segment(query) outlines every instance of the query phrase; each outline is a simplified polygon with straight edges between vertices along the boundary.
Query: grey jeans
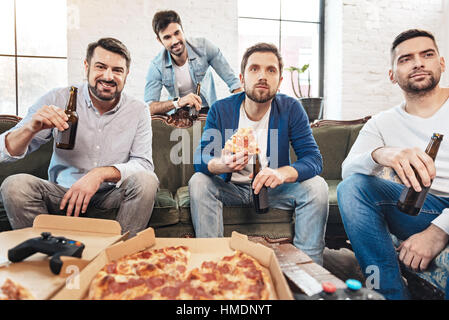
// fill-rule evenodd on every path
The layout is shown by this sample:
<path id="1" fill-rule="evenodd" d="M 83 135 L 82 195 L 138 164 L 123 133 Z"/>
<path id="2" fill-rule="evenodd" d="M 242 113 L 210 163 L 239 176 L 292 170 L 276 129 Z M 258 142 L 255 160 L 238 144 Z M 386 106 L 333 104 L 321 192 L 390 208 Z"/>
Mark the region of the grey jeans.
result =
<path id="1" fill-rule="evenodd" d="M 61 200 L 68 189 L 53 183 L 28 174 L 16 174 L 5 179 L 0 187 L 0 195 L 10 223 L 13 229 L 18 229 L 32 226 L 35 217 L 41 213 L 58 214 L 65 214 L 59 208 Z M 90 200 L 88 210 L 93 207 L 100 210 L 118 209 L 116 219 L 121 226 L 123 233 L 129 231 L 131 237 L 146 228 L 151 216 L 159 183 L 156 177 L 150 173 L 142 172 L 131 176 L 124 180 L 120 187 L 98 191 Z"/>
<path id="2" fill-rule="evenodd" d="M 273 189 L 268 188 L 269 207 L 285 210 L 294 210 L 295 222 L 293 244 L 307 254 L 317 263 L 322 265 L 323 261 L 324 239 L 328 214 L 328 185 L 322 177 L 317 176 L 299 183 L 285 183 Z M 224 226 L 223 221 L 223 206 L 253 205 L 250 185 L 240 185 L 227 182 L 216 176 L 210 176 L 196 172 L 189 181 L 191 214 L 196 236 L 201 238 L 214 237 L 223 237 Z"/>

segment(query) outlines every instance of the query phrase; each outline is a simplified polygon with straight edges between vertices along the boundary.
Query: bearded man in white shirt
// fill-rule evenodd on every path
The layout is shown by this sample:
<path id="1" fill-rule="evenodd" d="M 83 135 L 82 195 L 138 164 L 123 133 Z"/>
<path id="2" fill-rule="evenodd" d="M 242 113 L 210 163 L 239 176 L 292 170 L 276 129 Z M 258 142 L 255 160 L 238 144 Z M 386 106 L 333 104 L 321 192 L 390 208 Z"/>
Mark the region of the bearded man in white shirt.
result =
<path id="1" fill-rule="evenodd" d="M 445 59 L 441 57 L 434 37 L 429 31 L 412 29 L 399 34 L 394 41 L 391 50 L 391 68 L 389 72 L 391 83 L 399 85 L 403 92 L 405 101 L 396 107 L 377 114 L 365 124 L 342 167 L 343 182 L 338 186 L 338 201 L 345 228 L 356 256 L 363 271 L 369 272 L 371 265 L 379 268 L 379 288 L 375 288 L 388 299 L 408 299 L 410 294 L 402 279 L 399 264 L 399 260 L 408 268 L 418 271 L 426 270 L 434 258 L 446 247 L 449 237 L 449 139 L 449 88 L 439 87 L 440 76 L 445 70 Z M 413 216 L 401 212 L 396 206 L 403 188 L 411 187 L 418 192 L 424 187 L 431 187 L 419 215 Z M 442 142 L 435 162 L 424 151 L 434 132 L 447 136 Z M 386 168 L 391 168 L 402 183 L 398 183 L 377 177 Z M 394 235 L 403 242 L 396 248 L 390 234 Z M 421 187 L 417 175 L 423 183 Z"/>

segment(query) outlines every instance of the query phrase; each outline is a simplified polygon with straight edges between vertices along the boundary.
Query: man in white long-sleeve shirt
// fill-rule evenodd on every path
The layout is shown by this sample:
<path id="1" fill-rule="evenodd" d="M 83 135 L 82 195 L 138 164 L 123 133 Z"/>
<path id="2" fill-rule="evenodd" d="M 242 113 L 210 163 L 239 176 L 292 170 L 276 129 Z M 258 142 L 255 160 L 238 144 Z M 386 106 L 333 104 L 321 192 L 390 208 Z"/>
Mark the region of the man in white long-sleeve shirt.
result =
<path id="1" fill-rule="evenodd" d="M 345 228 L 359 263 L 363 271 L 373 270 L 370 266 L 379 267 L 379 291 L 388 299 L 409 299 L 409 293 L 402 280 L 398 259 L 406 266 L 416 271 L 426 270 L 433 259 L 447 246 L 449 235 L 449 88 L 439 87 L 440 76 L 445 70 L 445 59 L 441 57 L 433 35 L 426 31 L 413 29 L 405 31 L 396 37 L 391 48 L 392 67 L 389 73 L 391 82 L 399 85 L 403 92 L 405 101 L 397 106 L 374 116 L 362 129 L 342 167 L 343 182 L 338 186 L 338 201 Z M 431 187 L 419 216 L 411 216 L 402 212 L 395 206 L 404 187 L 412 187 L 419 192 L 421 187 L 412 168 L 416 170 L 424 186 Z M 435 163 L 424 151 L 433 133 L 439 133 L 444 135 Z M 379 173 L 385 168 L 392 168 L 402 184 L 380 178 Z M 395 248 L 390 233 L 403 241 L 399 247 Z"/>

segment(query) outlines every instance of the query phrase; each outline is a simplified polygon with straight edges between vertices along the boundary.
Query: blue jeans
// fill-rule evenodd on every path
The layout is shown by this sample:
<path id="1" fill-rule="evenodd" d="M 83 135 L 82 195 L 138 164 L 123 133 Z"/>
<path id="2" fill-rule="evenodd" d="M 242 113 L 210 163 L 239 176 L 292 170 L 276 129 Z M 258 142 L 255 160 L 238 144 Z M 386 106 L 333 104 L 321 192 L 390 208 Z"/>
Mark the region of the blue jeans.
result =
<path id="1" fill-rule="evenodd" d="M 396 251 L 391 237 L 392 233 L 400 240 L 405 240 L 414 234 L 424 231 L 443 209 L 449 207 L 449 198 L 436 197 L 429 192 L 419 216 L 410 216 L 397 209 L 396 205 L 404 186 L 394 182 L 376 177 L 359 174 L 354 174 L 340 183 L 337 189 L 338 202 L 345 229 L 361 268 L 366 276 L 372 276 L 373 267 L 377 267 L 379 271 L 379 287 L 375 288 L 388 299 L 406 299 L 410 298 L 408 290 L 403 282 Z"/>
<path id="2" fill-rule="evenodd" d="M 295 232 L 293 244 L 309 256 L 318 264 L 322 265 L 323 260 L 324 238 L 328 214 L 328 187 L 323 178 L 316 176 L 300 183 L 289 183 L 283 184 L 273 189 L 268 188 L 269 207 L 286 210 L 294 210 L 295 226 Z M 216 176 L 210 176 L 196 172 L 189 181 L 190 204 L 192 220 L 197 237 L 223 237 L 223 206 L 253 205 L 250 185 L 235 184 L 227 182 Z"/>

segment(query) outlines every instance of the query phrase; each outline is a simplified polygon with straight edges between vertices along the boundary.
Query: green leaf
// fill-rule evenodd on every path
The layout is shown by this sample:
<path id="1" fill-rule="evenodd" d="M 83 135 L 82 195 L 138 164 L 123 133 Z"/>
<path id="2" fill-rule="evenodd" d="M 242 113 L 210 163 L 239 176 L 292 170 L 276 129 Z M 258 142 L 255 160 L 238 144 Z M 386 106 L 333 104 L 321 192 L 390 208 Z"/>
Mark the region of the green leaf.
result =
<path id="1" fill-rule="evenodd" d="M 309 64 L 304 64 L 306 65 L 303 65 L 300 72 L 303 73 L 309 68 Z"/>

